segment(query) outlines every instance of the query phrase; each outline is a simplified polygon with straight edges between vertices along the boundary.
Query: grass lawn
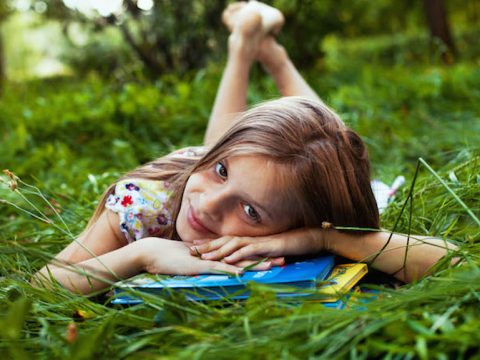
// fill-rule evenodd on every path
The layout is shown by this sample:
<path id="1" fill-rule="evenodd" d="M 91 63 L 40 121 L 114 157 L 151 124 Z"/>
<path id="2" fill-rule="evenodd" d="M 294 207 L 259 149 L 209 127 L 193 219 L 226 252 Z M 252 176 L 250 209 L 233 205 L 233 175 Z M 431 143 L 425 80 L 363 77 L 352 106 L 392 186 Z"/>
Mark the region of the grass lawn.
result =
<path id="1" fill-rule="evenodd" d="M 108 304 L 108 296 L 87 297 L 74 295 L 58 287 L 51 290 L 31 288 L 28 278 L 84 227 L 102 190 L 124 171 L 175 148 L 200 143 L 220 73 L 218 65 L 184 78 L 169 75 L 153 83 L 106 83 L 93 76 L 86 79 L 58 79 L 26 83 L 10 83 L 0 101 L 0 166 L 17 174 L 23 181 L 15 192 L 9 188 L 6 175 L 0 187 L 0 269 L 0 353 L 11 358 L 149 358 L 153 357 L 178 358 L 361 358 L 372 357 L 438 359 L 475 357 L 480 340 L 480 259 L 480 152 L 478 144 L 480 129 L 480 65 L 478 61 L 464 60 L 447 67 L 425 62 L 421 64 L 349 63 L 344 66 L 320 65 L 306 74 L 326 102 L 339 112 L 346 122 L 360 133 L 369 146 L 375 177 L 390 183 L 398 174 L 407 177 L 407 184 L 382 217 L 382 227 L 399 231 L 441 237 L 459 244 L 463 266 L 452 268 L 446 260 L 438 264 L 432 275 L 415 283 L 395 288 L 377 285 L 382 296 L 359 309 L 333 310 L 316 303 L 289 304 L 279 301 L 263 288 L 254 289 L 253 295 L 247 302 L 189 303 L 182 299 L 152 299 L 145 304 L 128 308 L 114 307 Z M 251 102 L 276 95 L 270 82 L 257 79 L 252 89 Z"/>

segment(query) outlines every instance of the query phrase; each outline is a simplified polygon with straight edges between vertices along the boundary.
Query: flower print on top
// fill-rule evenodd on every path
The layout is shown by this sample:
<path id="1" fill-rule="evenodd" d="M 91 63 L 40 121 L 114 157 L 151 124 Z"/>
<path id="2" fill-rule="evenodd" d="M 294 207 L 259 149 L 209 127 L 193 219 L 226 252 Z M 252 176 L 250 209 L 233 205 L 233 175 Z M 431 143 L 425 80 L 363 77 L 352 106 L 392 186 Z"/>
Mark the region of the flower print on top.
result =
<path id="1" fill-rule="evenodd" d="M 126 179 L 120 181 L 116 184 L 114 193 L 108 197 L 105 206 L 108 209 L 118 214 L 120 219 L 120 229 L 129 243 L 142 238 L 150 236 L 165 237 L 172 224 L 173 220 L 172 213 L 172 192 L 167 181 L 139 179 Z M 183 157 L 192 157 L 199 158 L 206 152 L 207 148 L 203 147 L 190 147 L 173 152 L 168 156 Z"/>
<path id="2" fill-rule="evenodd" d="M 128 195 L 124 195 L 122 199 L 121 204 L 123 207 L 127 207 L 133 204 L 132 196 Z"/>
<path id="3" fill-rule="evenodd" d="M 125 187 L 127 190 L 131 190 L 140 191 L 140 188 L 136 185 L 133 183 L 129 183 L 125 185 Z"/>
<path id="4" fill-rule="evenodd" d="M 171 203 L 171 191 L 164 186 L 164 182 L 160 181 L 139 179 L 128 179 L 117 182 L 115 189 L 115 193 L 109 196 L 106 202 L 106 208 L 118 214 L 120 219 L 120 229 L 129 243 L 136 240 L 149 236 L 164 237 L 172 224 Z"/>
<path id="5" fill-rule="evenodd" d="M 161 214 L 157 216 L 157 221 L 159 225 L 167 225 L 168 223 L 168 218 L 164 215 L 166 214 Z"/>

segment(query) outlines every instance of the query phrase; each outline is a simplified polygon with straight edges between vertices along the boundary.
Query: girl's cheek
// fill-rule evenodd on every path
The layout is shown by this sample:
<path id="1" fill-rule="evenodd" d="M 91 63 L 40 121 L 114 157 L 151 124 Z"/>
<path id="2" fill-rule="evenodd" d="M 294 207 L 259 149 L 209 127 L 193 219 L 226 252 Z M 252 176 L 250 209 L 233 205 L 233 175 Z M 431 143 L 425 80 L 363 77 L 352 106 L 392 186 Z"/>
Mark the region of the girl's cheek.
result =
<path id="1" fill-rule="evenodd" d="M 193 191 L 197 192 L 199 191 L 205 186 L 208 181 L 208 179 L 200 173 L 195 173 L 191 175 L 187 182 L 186 187 L 186 191 Z"/>

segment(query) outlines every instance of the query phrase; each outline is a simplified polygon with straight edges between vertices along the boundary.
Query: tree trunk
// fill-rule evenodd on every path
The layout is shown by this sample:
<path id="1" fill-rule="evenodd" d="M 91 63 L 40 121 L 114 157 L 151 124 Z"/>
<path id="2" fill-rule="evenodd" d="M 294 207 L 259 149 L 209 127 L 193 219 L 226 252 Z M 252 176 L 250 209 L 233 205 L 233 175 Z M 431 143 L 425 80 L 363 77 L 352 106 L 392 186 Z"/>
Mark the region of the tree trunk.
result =
<path id="1" fill-rule="evenodd" d="M 455 46 L 452 38 L 445 8 L 444 0 L 424 0 L 424 7 L 428 25 L 432 41 L 438 39 L 446 46 L 447 50 L 442 52 L 442 58 L 445 63 L 451 63 L 456 52 Z"/>
<path id="2" fill-rule="evenodd" d="M 127 24 L 123 23 L 120 26 L 123 36 L 126 41 L 136 53 L 137 55 L 151 73 L 154 76 L 158 77 L 163 73 L 164 69 L 162 65 L 155 57 L 149 49 L 145 49 L 141 44 L 137 44 L 133 36 L 130 32 L 128 28 Z"/>

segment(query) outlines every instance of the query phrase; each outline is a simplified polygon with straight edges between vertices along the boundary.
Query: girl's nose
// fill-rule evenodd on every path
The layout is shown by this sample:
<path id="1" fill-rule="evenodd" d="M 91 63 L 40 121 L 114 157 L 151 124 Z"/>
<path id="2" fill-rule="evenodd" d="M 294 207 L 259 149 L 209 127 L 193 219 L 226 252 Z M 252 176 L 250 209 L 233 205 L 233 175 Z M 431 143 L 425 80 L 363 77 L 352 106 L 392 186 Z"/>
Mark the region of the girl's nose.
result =
<path id="1" fill-rule="evenodd" d="M 227 194 L 225 190 L 220 189 L 217 189 L 202 193 L 200 196 L 200 206 L 199 210 L 206 216 L 210 217 L 214 221 L 221 221 L 222 217 L 227 205 Z"/>

